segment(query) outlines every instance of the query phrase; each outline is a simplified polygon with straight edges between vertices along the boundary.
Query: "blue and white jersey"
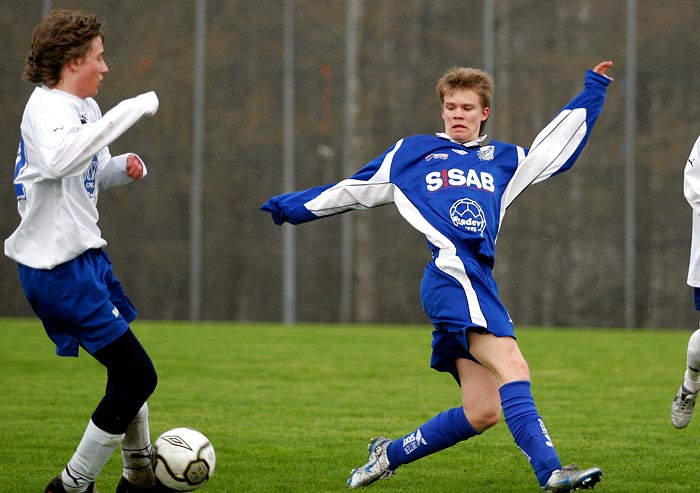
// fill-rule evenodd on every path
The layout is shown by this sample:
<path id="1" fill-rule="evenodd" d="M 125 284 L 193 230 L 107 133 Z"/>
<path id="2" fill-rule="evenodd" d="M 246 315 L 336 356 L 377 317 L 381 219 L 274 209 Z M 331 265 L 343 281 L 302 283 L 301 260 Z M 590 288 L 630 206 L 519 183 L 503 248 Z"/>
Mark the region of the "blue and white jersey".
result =
<path id="1" fill-rule="evenodd" d="M 112 157 L 107 146 L 145 115 L 154 114 L 159 106 L 157 97 L 153 91 L 121 102 L 103 116 L 93 98 L 83 99 L 59 90 L 42 86 L 35 88 L 26 105 L 21 125 L 20 142 L 15 165 L 14 184 L 21 221 L 17 229 L 5 242 L 5 254 L 19 263 L 36 269 L 50 269 L 76 257 L 89 249 L 102 247 L 106 244 L 97 225 L 99 216 L 96 205 L 100 189 L 127 183 L 131 181 L 125 171 L 128 154 Z"/>
<path id="2" fill-rule="evenodd" d="M 349 178 L 337 183 L 271 197 L 260 209 L 271 213 L 275 222 L 297 224 L 340 213 L 394 203 L 401 214 L 412 226 L 424 234 L 433 253 L 433 258 L 452 256 L 476 259 L 486 266 L 493 267 L 496 240 L 506 209 L 527 187 L 569 169 L 580 154 L 601 111 L 610 79 L 589 69 L 585 76 L 584 90 L 569 103 L 537 136 L 529 148 L 492 140 L 486 145 L 479 141 L 463 144 L 453 141 L 445 134 L 412 136 L 400 140 Z"/>

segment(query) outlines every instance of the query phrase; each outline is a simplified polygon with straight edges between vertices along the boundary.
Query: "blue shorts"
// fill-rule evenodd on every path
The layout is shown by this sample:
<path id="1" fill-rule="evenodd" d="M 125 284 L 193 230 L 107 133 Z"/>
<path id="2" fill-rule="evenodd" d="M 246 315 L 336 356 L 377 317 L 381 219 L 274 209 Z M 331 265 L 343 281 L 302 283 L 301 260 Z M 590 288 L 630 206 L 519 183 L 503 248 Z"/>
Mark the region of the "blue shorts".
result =
<path id="1" fill-rule="evenodd" d="M 78 356 L 80 345 L 91 354 L 111 343 L 125 333 L 137 315 L 135 308 L 124 292 L 119 281 L 113 274 L 111 261 L 107 253 L 100 249 L 93 249 L 85 252 L 74 259 L 50 269 L 36 269 L 20 264 L 18 268 L 20 281 L 31 307 L 41 320 L 48 335 L 57 346 L 56 353 L 60 356 Z"/>
<path id="2" fill-rule="evenodd" d="M 474 259 L 464 259 L 454 255 L 435 259 L 426 266 L 421 285 L 421 298 L 424 309 L 434 326 L 432 348 L 431 367 L 437 370 L 451 373 L 459 383 L 459 378 L 455 362 L 456 358 L 465 358 L 476 361 L 469 351 L 467 335 L 468 331 L 491 333 L 500 337 L 515 337 L 513 323 L 498 295 L 498 289 L 490 268 Z"/>

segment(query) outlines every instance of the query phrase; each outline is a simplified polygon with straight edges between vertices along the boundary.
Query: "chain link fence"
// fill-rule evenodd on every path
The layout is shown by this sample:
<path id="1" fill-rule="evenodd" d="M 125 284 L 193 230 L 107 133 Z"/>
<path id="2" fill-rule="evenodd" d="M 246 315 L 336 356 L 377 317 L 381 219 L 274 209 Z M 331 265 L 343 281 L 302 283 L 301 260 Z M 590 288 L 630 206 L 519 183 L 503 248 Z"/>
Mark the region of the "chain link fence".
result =
<path id="1" fill-rule="evenodd" d="M 583 72 L 605 58 L 615 60 L 606 105 L 587 146 L 571 171 L 527 190 L 506 213 L 499 237 L 495 274 L 504 301 L 517 325 L 691 327 L 698 322 L 687 283 L 691 212 L 682 195 L 682 173 L 690 148 L 700 130 L 700 66 L 693 55 L 700 45 L 700 10 L 694 0 L 374 0 L 159 0 L 23 1 L 0 0 L 0 76 L 3 85 L 0 151 L 5 171 L 0 190 L 0 236 L 7 239 L 18 223 L 12 179 L 23 107 L 33 87 L 21 78 L 33 27 L 50 8 L 86 8 L 104 19 L 106 59 L 110 69 L 97 98 L 104 112 L 127 97 L 155 89 L 161 102 L 157 116 L 140 122 L 110 147 L 113 154 L 136 151 L 148 165 L 149 176 L 141 182 L 100 194 L 100 224 L 118 275 L 143 318 L 307 322 L 428 323 L 417 296 L 422 271 L 430 256 L 423 237 L 402 220 L 393 206 L 333 217 L 296 227 L 278 227 L 258 208 L 270 195 L 341 180 L 404 136 L 443 130 L 435 84 L 440 75 L 455 64 L 489 69 L 496 84 L 488 136 L 528 147 L 539 130 L 582 88 Z M 11 259 L 0 259 L 0 316 L 31 316 Z"/>

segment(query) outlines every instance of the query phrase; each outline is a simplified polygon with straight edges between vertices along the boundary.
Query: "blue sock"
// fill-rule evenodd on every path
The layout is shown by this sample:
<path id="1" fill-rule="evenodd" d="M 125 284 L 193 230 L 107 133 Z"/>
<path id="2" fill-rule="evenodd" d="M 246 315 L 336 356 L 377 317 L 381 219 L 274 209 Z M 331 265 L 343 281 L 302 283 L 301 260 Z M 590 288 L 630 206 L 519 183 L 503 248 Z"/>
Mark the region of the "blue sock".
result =
<path id="1" fill-rule="evenodd" d="M 529 381 L 515 381 L 502 385 L 499 389 L 505 420 L 517 445 L 524 454 L 533 468 L 541 486 L 545 485 L 553 471 L 562 467 L 550 437 L 535 406 Z"/>
<path id="2" fill-rule="evenodd" d="M 392 441 L 387 448 L 387 457 L 392 470 L 403 464 L 409 463 L 446 448 L 479 434 L 467 420 L 462 407 L 458 407 L 443 412 L 432 418 L 413 432 L 403 437 Z"/>

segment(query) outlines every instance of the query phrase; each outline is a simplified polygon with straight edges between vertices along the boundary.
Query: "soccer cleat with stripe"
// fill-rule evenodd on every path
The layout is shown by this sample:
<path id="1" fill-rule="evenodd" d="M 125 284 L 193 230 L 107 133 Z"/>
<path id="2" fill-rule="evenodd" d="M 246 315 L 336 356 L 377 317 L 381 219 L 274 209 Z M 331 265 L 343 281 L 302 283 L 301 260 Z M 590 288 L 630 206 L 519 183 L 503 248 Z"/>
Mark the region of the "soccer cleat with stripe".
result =
<path id="1" fill-rule="evenodd" d="M 544 491 L 561 493 L 585 489 L 593 489 L 595 485 L 601 480 L 602 474 L 602 470 L 597 467 L 585 469 L 580 469 L 574 464 L 570 464 L 562 469 L 554 471 L 551 475 L 545 486 L 541 487 Z"/>
<path id="2" fill-rule="evenodd" d="M 392 442 L 389 438 L 380 436 L 372 438 L 368 445 L 369 455 L 368 462 L 360 468 L 353 469 L 347 483 L 348 487 L 352 488 L 365 487 L 381 479 L 386 479 L 391 477 L 395 472 L 389 468 L 389 463 L 386 452 L 386 448 Z"/>
<path id="3" fill-rule="evenodd" d="M 44 491 L 44 493 L 67 493 L 63 485 L 62 480 L 60 475 L 58 475 L 52 479 L 52 480 L 47 486 Z M 86 488 L 85 493 L 97 493 L 95 489 L 95 482 L 89 484 L 87 490 Z"/>
<path id="4" fill-rule="evenodd" d="M 679 429 L 685 428 L 690 422 L 693 412 L 698 392 L 694 393 L 690 391 L 681 384 L 673 400 L 671 408 L 671 419 L 673 426 Z"/>

